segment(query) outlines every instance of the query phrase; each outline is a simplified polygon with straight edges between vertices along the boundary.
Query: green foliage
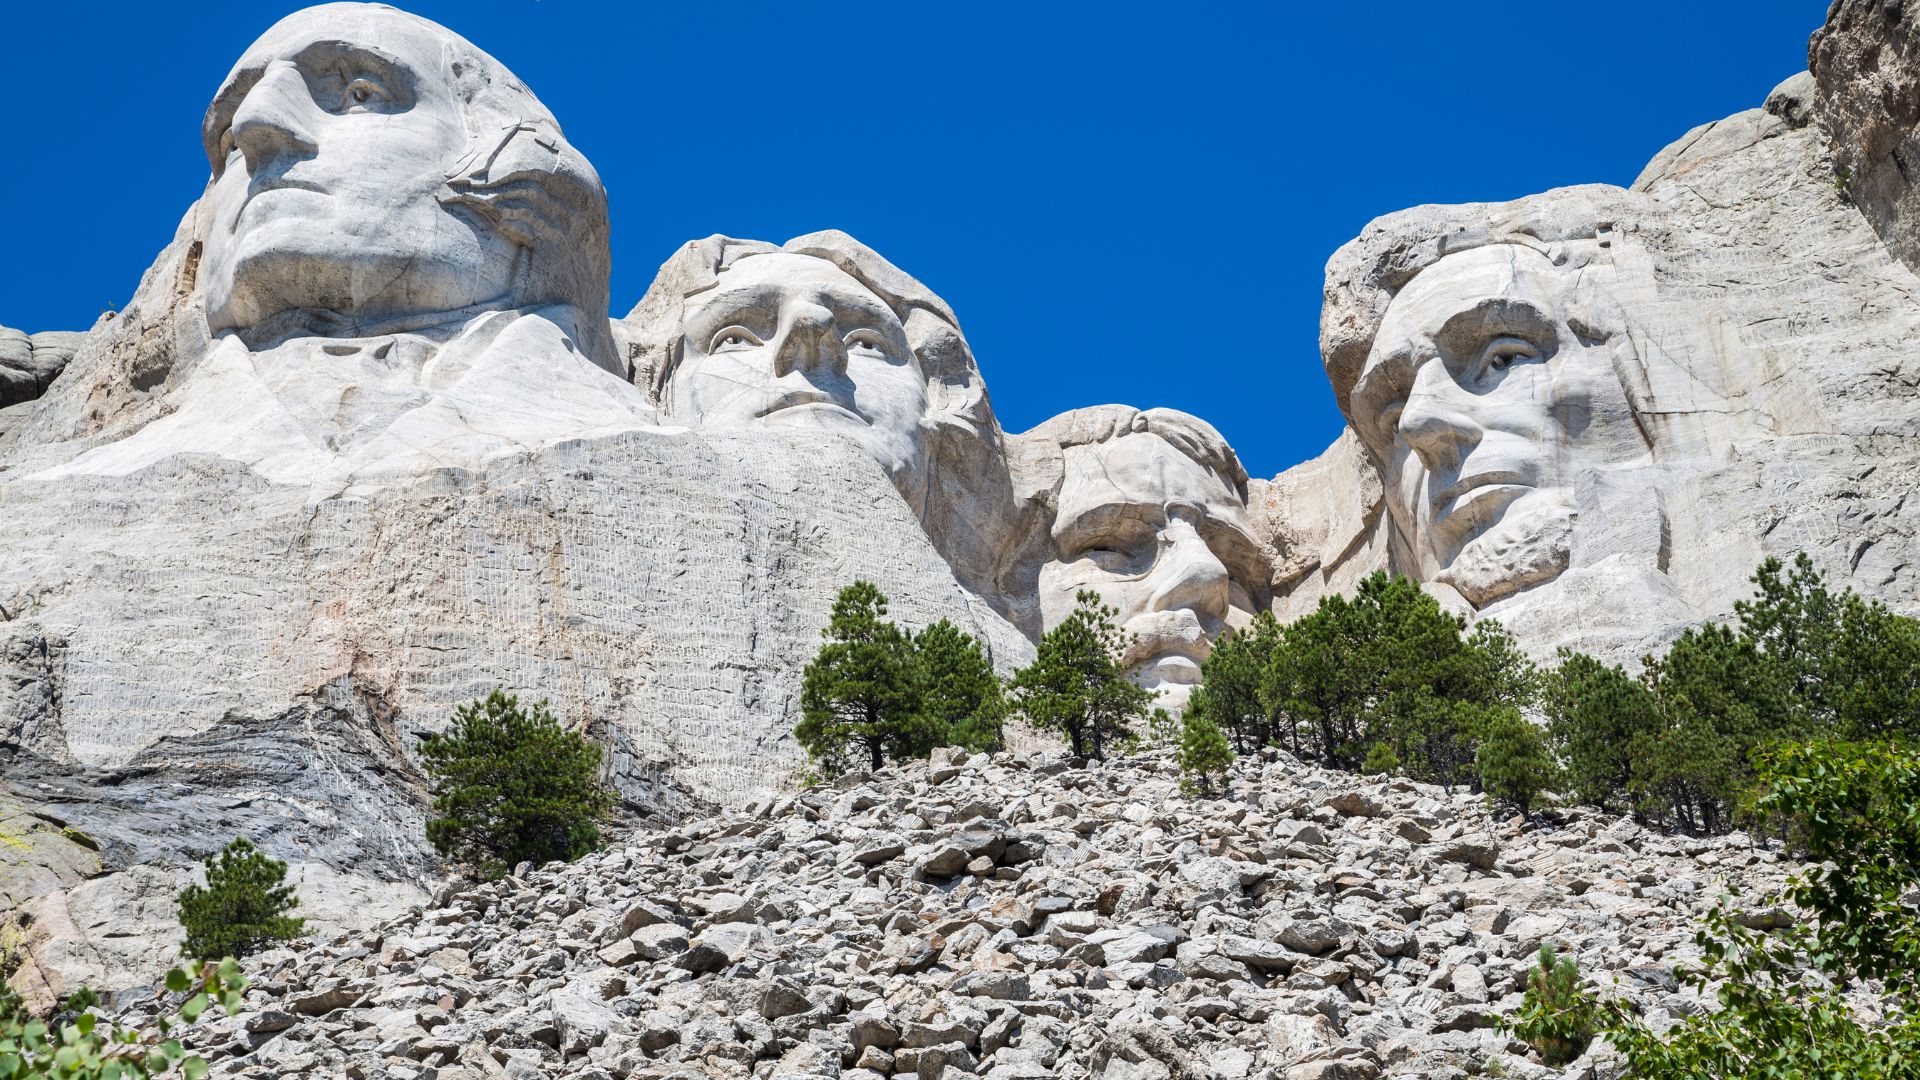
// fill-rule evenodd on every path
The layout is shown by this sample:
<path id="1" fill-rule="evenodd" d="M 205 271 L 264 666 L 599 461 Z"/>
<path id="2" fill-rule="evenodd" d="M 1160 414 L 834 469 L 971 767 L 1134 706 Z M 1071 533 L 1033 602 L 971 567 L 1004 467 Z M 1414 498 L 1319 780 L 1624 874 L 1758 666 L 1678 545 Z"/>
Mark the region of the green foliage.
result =
<path id="1" fill-rule="evenodd" d="M 1754 573 L 1755 596 L 1736 605 L 1739 627 L 1711 625 L 1687 631 L 1659 658 L 1647 657 L 1640 680 L 1579 654 L 1562 652 L 1560 667 L 1545 678 L 1542 697 L 1553 748 L 1565 763 L 1571 792 L 1582 801 L 1633 812 L 1646 823 L 1693 833 L 1723 833 L 1746 820 L 1745 806 L 1758 790 L 1753 755 L 1784 740 L 1829 736 L 1856 739 L 1920 735 L 1920 624 L 1849 592 L 1830 592 L 1808 558 L 1800 555 L 1790 571 L 1770 558 Z"/>
<path id="2" fill-rule="evenodd" d="M 1611 1008 L 1606 1032 L 1638 1076 L 1701 1080 L 1729 1077 L 1839 1077 L 1887 1080 L 1920 1076 L 1920 852 L 1920 752 L 1898 743 L 1865 744 L 1819 740 L 1780 746 L 1758 756 L 1763 791 L 1754 808 L 1764 819 L 1785 822 L 1803 847 L 1811 867 L 1793 879 L 1783 898 L 1796 906 L 1803 920 L 1774 933 L 1744 927 L 1724 905 L 1713 913 L 1696 939 L 1704 957 L 1701 966 L 1683 973 L 1687 983 L 1717 992 L 1720 1010 L 1683 1019 L 1659 1034 L 1619 1007 Z M 1850 1009 L 1839 990 L 1860 983 L 1879 992 L 1881 1021 L 1870 1026 Z"/>
<path id="3" fill-rule="evenodd" d="M 1004 748 L 1004 723 L 1007 710 L 1003 687 L 980 641 L 942 618 L 913 637 L 914 653 L 919 666 L 921 697 L 919 710 L 925 727 L 934 732 L 940 743 L 978 751 L 994 751 Z"/>
<path id="4" fill-rule="evenodd" d="M 84 990 L 66 1001 L 67 1010 L 79 1013 L 66 1023 L 50 1024 L 28 1015 L 17 998 L 0 986 L 0 1080 L 135 1080 L 152 1077 L 177 1077 L 198 1080 L 209 1072 L 206 1060 L 188 1053 L 172 1032 L 182 1024 L 191 1024 L 216 1006 L 229 1016 L 240 1012 L 243 991 L 248 981 L 232 958 L 201 966 L 198 975 L 179 967 L 167 975 L 166 990 L 186 996 L 174 1015 L 160 1018 L 150 1030 L 118 1026 L 87 1010 L 98 998 Z"/>
<path id="5" fill-rule="evenodd" d="M 1227 772 L 1235 756 L 1226 736 L 1214 721 L 1206 716 L 1189 710 L 1183 718 L 1179 740 L 1178 763 L 1182 779 L 1182 789 L 1191 794 L 1210 796 L 1225 789 Z"/>
<path id="6" fill-rule="evenodd" d="M 1401 769 L 1417 779 L 1446 784 L 1477 783 L 1476 748 L 1482 731 L 1492 720 L 1532 703 L 1536 674 L 1507 633 L 1494 622 L 1480 622 L 1469 635 L 1463 619 L 1446 613 L 1410 579 L 1377 573 L 1362 582 L 1353 598 L 1325 596 L 1316 611 L 1270 635 L 1258 693 L 1271 737 L 1298 755 L 1344 769 Z"/>
<path id="7" fill-rule="evenodd" d="M 1003 687 L 980 641 L 943 619 L 912 635 L 887 619 L 887 598 L 870 582 L 856 581 L 839 592 L 823 636 L 827 641 L 804 671 L 801 696 L 802 716 L 794 735 L 816 765 L 816 775 L 831 776 L 860 766 L 878 770 L 888 761 L 927 757 L 937 746 L 952 745 L 983 752 L 1004 747 L 1003 728 L 1008 709 Z"/>
<path id="8" fill-rule="evenodd" d="M 1548 741 L 1565 768 L 1565 783 L 1579 801 L 1622 812 L 1634 809 L 1635 764 L 1648 750 L 1647 743 L 1662 731 L 1657 703 L 1645 685 L 1617 666 L 1607 666 L 1591 657 L 1562 648 L 1556 668 L 1542 676 L 1541 706 L 1548 720 Z"/>
<path id="9" fill-rule="evenodd" d="M 1476 767 L 1483 789 L 1494 799 L 1514 805 L 1523 815 L 1531 813 L 1533 803 L 1540 793 L 1552 790 L 1560 780 L 1559 772 L 1548 750 L 1545 738 L 1540 729 L 1517 714 L 1509 712 L 1495 717 L 1483 729 L 1476 751 Z"/>
<path id="10" fill-rule="evenodd" d="M 1204 717 L 1228 734 L 1237 753 L 1248 753 L 1273 741 L 1275 720 L 1259 693 L 1267 666 L 1280 641 L 1281 627 L 1270 612 L 1262 611 L 1243 629 L 1226 631 L 1216 642 L 1201 666 L 1202 680 L 1190 697 L 1186 713 Z"/>
<path id="11" fill-rule="evenodd" d="M 206 885 L 191 884 L 178 894 L 178 918 L 187 935 L 180 948 L 184 957 L 246 957 L 277 942 L 295 939 L 305 934 L 305 920 L 286 914 L 300 905 L 291 887 L 283 886 L 288 864 L 268 857 L 243 838 L 237 838 L 205 862 Z"/>
<path id="12" fill-rule="evenodd" d="M 612 809 L 616 796 L 599 778 L 600 748 L 579 732 L 562 727 L 544 700 L 523 710 L 517 698 L 495 690 L 486 699 L 458 707 L 449 731 L 425 738 L 419 752 L 434 786 L 433 817 L 426 825 L 427 837 L 439 853 L 471 864 L 490 875 L 502 874 L 521 862 L 569 861 L 596 849 L 600 843 L 599 824 Z"/>
<path id="13" fill-rule="evenodd" d="M 1552 945 L 1541 945 L 1537 967 L 1530 971 L 1522 1004 L 1513 1016 L 1501 1019 L 1500 1027 L 1538 1050 L 1546 1064 L 1557 1067 L 1573 1061 L 1585 1051 L 1603 1020 L 1604 1011 L 1596 994 L 1579 975 L 1576 964 L 1569 958 L 1558 958 Z"/>
<path id="14" fill-rule="evenodd" d="M 1042 636 L 1034 663 L 1016 673 L 1010 682 L 1014 706 L 1035 727 L 1067 738 L 1075 755 L 1104 758 L 1109 747 L 1127 739 L 1135 722 L 1147 717 L 1154 695 L 1129 681 L 1120 661 L 1128 641 L 1114 621 L 1118 610 L 1101 604 L 1096 593 L 1083 590 L 1077 596 L 1077 606 L 1068 618 Z"/>

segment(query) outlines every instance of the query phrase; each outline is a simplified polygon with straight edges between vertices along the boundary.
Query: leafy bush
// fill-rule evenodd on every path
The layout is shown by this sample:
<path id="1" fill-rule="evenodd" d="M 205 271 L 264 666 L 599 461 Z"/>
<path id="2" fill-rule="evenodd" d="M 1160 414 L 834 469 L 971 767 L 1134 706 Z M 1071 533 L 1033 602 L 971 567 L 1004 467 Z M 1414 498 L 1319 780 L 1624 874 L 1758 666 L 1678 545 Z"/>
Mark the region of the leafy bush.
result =
<path id="1" fill-rule="evenodd" d="M 1920 866 L 1920 751 L 1898 744 L 1860 744 L 1821 740 L 1776 748 L 1758 757 L 1764 789 L 1754 808 L 1765 819 L 1786 822 L 1803 847 L 1811 867 L 1794 878 L 1782 898 L 1800 910 L 1802 920 L 1777 933 L 1749 929 L 1724 905 L 1713 913 L 1697 937 L 1705 962 L 1682 973 L 1686 982 L 1718 996 L 1720 1010 L 1685 1018 L 1658 1034 L 1619 1007 L 1611 1008 L 1607 1036 L 1625 1055 L 1635 1075 L 1683 1080 L 1716 1080 L 1723 1077 L 1840 1077 L 1890 1080 L 1920 1075 Z M 1840 990 L 1860 984 L 1878 992 L 1881 1018 L 1871 1026 L 1850 1008 Z"/>
<path id="2" fill-rule="evenodd" d="M 282 885 L 287 873 L 287 863 L 268 857 L 243 838 L 237 838 L 204 862 L 206 885 L 191 884 L 178 894 L 178 918 L 187 935 L 181 946 L 182 956 L 244 958 L 277 942 L 295 939 L 305 934 L 305 920 L 286 914 L 300 905 L 292 887 Z"/>
<path id="3" fill-rule="evenodd" d="M 1525 995 L 1517 1013 L 1500 1021 L 1503 1028 L 1535 1049 L 1549 1066 L 1562 1066 L 1579 1057 L 1591 1042 L 1604 1016 L 1600 1000 L 1579 974 L 1572 959 L 1558 957 L 1550 944 L 1541 946 L 1537 966 L 1529 973 Z"/>
<path id="4" fill-rule="evenodd" d="M 1262 640 L 1258 635 L 1242 639 L 1248 649 L 1264 640 L 1268 645 L 1258 697 L 1271 721 L 1270 736 L 1300 756 L 1349 770 L 1390 765 L 1417 779 L 1444 784 L 1475 783 L 1475 751 L 1481 731 L 1492 718 L 1529 705 L 1535 693 L 1535 673 L 1504 629 L 1485 620 L 1468 633 L 1464 620 L 1447 613 L 1411 579 L 1376 573 L 1362 582 L 1353 598 L 1326 596 L 1315 611 Z"/>
<path id="5" fill-rule="evenodd" d="M 1130 682 L 1120 660 L 1128 641 L 1114 620 L 1118 610 L 1102 604 L 1095 592 L 1084 590 L 1077 594 L 1077 606 L 1068 618 L 1042 636 L 1032 664 L 1016 673 L 1010 682 L 1014 705 L 1034 727 L 1067 738 L 1074 755 L 1104 758 L 1108 747 L 1129 737 L 1133 723 L 1148 716 L 1155 694 Z"/>
<path id="6" fill-rule="evenodd" d="M 1182 788 L 1190 794 L 1210 796 L 1225 788 L 1226 775 L 1235 755 L 1225 735 L 1209 717 L 1190 710 L 1186 713 L 1181 726 L 1178 756 L 1178 763 L 1182 779 Z"/>
<path id="7" fill-rule="evenodd" d="M 613 808 L 615 795 L 599 778 L 600 748 L 580 733 L 561 727 L 545 700 L 523 710 L 517 698 L 495 690 L 488 697 L 459 707 L 449 731 L 423 739 L 420 754 L 433 784 L 435 816 L 426 823 L 427 838 L 441 854 L 473 865 L 485 873 L 498 876 L 521 862 L 570 861 L 599 847 L 599 824 Z"/>
<path id="8" fill-rule="evenodd" d="M 152 1029 L 121 1028 L 85 1010 L 64 1024 L 54 1025 L 34 1018 L 23 1009 L 20 999 L 0 984 L 0 1080 L 113 1080 L 175 1076 L 198 1080 L 209 1071 L 205 1059 L 187 1053 L 178 1039 L 169 1037 L 176 1025 L 193 1023 L 215 1005 L 228 1015 L 238 1014 L 247 980 L 231 957 L 223 962 L 203 964 L 198 975 L 178 967 L 165 978 L 167 991 L 188 995 L 173 1016 L 160 1018 Z M 96 998 L 83 990 L 67 1003 L 82 1008 Z"/>

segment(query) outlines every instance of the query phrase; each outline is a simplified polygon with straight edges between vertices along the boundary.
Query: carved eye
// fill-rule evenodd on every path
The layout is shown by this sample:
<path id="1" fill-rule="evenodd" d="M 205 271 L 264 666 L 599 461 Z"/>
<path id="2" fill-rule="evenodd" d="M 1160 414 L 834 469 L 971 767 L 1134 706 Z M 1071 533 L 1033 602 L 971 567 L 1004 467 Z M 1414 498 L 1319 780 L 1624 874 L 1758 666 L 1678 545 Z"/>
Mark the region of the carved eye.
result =
<path id="1" fill-rule="evenodd" d="M 730 326 L 715 333 L 708 350 L 709 355 L 755 348 L 762 344 L 759 338 L 742 326 Z"/>
<path id="2" fill-rule="evenodd" d="M 1504 371 L 1513 363 L 1538 359 L 1541 355 L 1540 350 L 1524 339 L 1510 336 L 1496 338 L 1483 349 L 1481 369 L 1482 373 Z"/>
<path id="3" fill-rule="evenodd" d="M 342 104 L 346 109 L 377 104 L 388 100 L 390 96 L 383 85 L 371 76 L 360 75 L 350 78 L 344 92 Z"/>
<path id="4" fill-rule="evenodd" d="M 884 356 L 888 354 L 888 348 L 883 338 L 877 332 L 862 329 L 854 331 L 845 337 L 844 342 L 848 350 L 864 349 Z"/>

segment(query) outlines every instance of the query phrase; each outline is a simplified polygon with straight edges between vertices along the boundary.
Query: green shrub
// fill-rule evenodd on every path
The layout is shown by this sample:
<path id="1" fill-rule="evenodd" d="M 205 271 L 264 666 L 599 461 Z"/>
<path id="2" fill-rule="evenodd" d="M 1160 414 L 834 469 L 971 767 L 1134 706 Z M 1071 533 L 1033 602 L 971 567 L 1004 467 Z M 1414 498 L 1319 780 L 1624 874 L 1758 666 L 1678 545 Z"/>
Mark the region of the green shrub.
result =
<path id="1" fill-rule="evenodd" d="M 186 958 L 246 957 L 272 944 L 301 937 L 305 932 L 305 920 L 287 914 L 300 904 L 291 887 L 282 885 L 287 873 L 287 863 L 268 857 L 243 838 L 237 838 L 205 862 L 206 885 L 191 884 L 178 894 L 178 918 L 186 934 L 180 950 Z"/>
<path id="2" fill-rule="evenodd" d="M 174 1015 L 160 1018 L 151 1029 L 121 1027 L 83 1010 L 98 997 L 84 990 L 66 1000 L 67 1010 L 79 1013 L 64 1024 L 50 1024 L 28 1015 L 17 998 L 0 982 L 0 1080 L 133 1080 L 152 1077 L 180 1077 L 197 1080 L 209 1072 L 205 1059 L 187 1053 L 178 1039 L 169 1037 L 176 1025 L 194 1022 L 216 1005 L 229 1016 L 239 1013 L 247 980 L 232 959 L 203 965 L 197 975 L 178 967 L 166 976 L 167 990 L 187 996 Z"/>
<path id="3" fill-rule="evenodd" d="M 1504 713 L 1492 719 L 1481 734 L 1475 757 L 1477 771 L 1485 792 L 1496 801 L 1513 804 L 1523 815 L 1530 814 L 1535 799 L 1543 792 L 1552 790 L 1559 780 L 1559 774 L 1540 729 L 1515 713 Z"/>
<path id="4" fill-rule="evenodd" d="M 1004 748 L 1004 722 L 1007 709 L 1001 683 L 980 641 L 943 618 L 913 636 L 913 654 L 917 663 L 920 699 L 918 709 L 923 725 L 939 743 L 979 751 L 994 751 Z"/>
<path id="5" fill-rule="evenodd" d="M 1802 919 L 1779 932 L 1749 929 L 1723 904 L 1696 937 L 1704 962 L 1681 973 L 1685 982 L 1717 997 L 1721 1009 L 1687 1017 L 1658 1033 L 1617 1007 L 1611 1010 L 1605 1032 L 1638 1076 L 1691 1080 L 1718 1080 L 1723 1077 L 1844 1077 L 1862 1080 L 1909 1080 L 1920 1073 L 1920 863 L 1920 751 L 1895 743 L 1865 744 L 1819 741 L 1778 747 L 1757 758 L 1764 790 L 1754 809 L 1764 819 L 1787 822 L 1809 863 L 1779 898 L 1797 907 Z M 1870 1026 L 1850 1007 L 1840 990 L 1855 985 L 1878 998 L 1880 1021 Z"/>
<path id="6" fill-rule="evenodd" d="M 1574 1060 L 1584 1052 L 1599 1028 L 1603 1013 L 1599 1000 L 1578 973 L 1577 967 L 1570 958 L 1557 958 L 1552 945 L 1543 945 L 1538 956 L 1538 966 L 1529 973 L 1527 987 L 1518 1013 L 1501 1021 L 1503 1028 L 1538 1051 L 1547 1065 L 1558 1067 Z"/>
<path id="7" fill-rule="evenodd" d="M 1096 593 L 1082 589 L 1070 617 L 1043 635 L 1032 664 L 1016 673 L 1010 682 L 1014 705 L 1035 728 L 1067 738 L 1074 756 L 1104 758 L 1109 746 L 1123 743 L 1132 733 L 1134 723 L 1148 717 L 1155 694 L 1130 682 L 1120 661 L 1129 639 L 1113 620 L 1118 610 L 1102 604 Z"/>
<path id="8" fill-rule="evenodd" d="M 545 701 L 523 710 L 516 698 L 496 690 L 486 698 L 459 707 L 449 731 L 423 739 L 420 753 L 434 787 L 433 816 L 426 824 L 427 837 L 438 852 L 496 876 L 524 861 L 536 864 L 577 858 L 600 846 L 599 825 L 613 807 L 616 796 L 599 778 L 600 748 L 580 733 L 561 727 Z"/>
<path id="9" fill-rule="evenodd" d="M 887 598 L 871 582 L 857 581 L 839 591 L 827 627 L 821 631 L 826 643 L 804 669 L 801 696 L 802 719 L 795 729 L 795 738 L 826 774 L 836 774 L 862 764 L 878 771 L 888 758 L 927 757 L 939 736 L 923 711 L 922 676 L 912 637 L 887 619 Z"/>
<path id="10" fill-rule="evenodd" d="M 1181 727 L 1178 757 L 1183 789 L 1190 794 L 1212 797 L 1217 791 L 1224 791 L 1227 774 L 1235 755 L 1225 735 L 1210 718 L 1190 711 L 1185 714 Z"/>

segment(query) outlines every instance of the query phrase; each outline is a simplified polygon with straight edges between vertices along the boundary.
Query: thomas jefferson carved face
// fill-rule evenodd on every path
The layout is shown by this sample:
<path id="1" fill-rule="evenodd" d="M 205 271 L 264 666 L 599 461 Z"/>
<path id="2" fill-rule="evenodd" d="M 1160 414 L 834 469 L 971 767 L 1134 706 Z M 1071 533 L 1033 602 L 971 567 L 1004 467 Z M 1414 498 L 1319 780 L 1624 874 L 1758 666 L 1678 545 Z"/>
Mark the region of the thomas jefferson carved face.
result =
<path id="1" fill-rule="evenodd" d="M 806 255 L 778 252 L 743 257 L 719 275 L 717 286 L 692 298 L 684 317 L 684 352 L 667 390 L 670 414 L 707 426 L 741 428 L 761 426 L 836 431 L 854 435 L 892 475 L 920 472 L 925 457 L 922 419 L 927 410 L 926 383 L 901 321 L 885 301 L 830 261 Z"/>
<path id="2" fill-rule="evenodd" d="M 1090 589 L 1119 611 L 1118 620 L 1138 640 L 1125 659 L 1141 685 L 1161 692 L 1161 704 L 1176 711 L 1183 708 L 1199 678 L 1199 665 L 1222 630 L 1250 621 L 1255 607 L 1252 593 L 1264 576 L 1259 546 L 1247 521 L 1244 498 L 1235 484 L 1153 431 L 1135 430 L 1104 441 L 1063 447 L 1064 471 L 1052 533 L 1054 557 L 1040 568 L 1039 594 L 1043 626 L 1052 628 L 1071 614 L 1078 590 Z"/>
<path id="3" fill-rule="evenodd" d="M 1421 578 L 1450 584 L 1477 607 L 1558 575 L 1568 564 L 1574 517 L 1573 485 L 1581 470 L 1620 462 L 1643 452 L 1614 363 L 1613 335 L 1578 315 L 1577 276 L 1529 247 L 1497 244 L 1447 256 L 1416 276 L 1389 304 L 1355 394 L 1355 416 L 1367 418 L 1376 446 L 1386 446 L 1390 511 L 1420 566 Z"/>
<path id="4" fill-rule="evenodd" d="M 457 309 L 501 299 L 511 291 L 515 247 L 507 239 L 442 205 L 448 178 L 471 138 L 448 68 L 452 33 L 401 12 L 374 5 L 335 4 L 296 13 L 269 30 L 238 63 L 209 108 L 205 129 L 215 180 L 206 202 L 210 217 L 202 267 L 211 329 L 249 328 L 286 311 L 348 312 L 359 323 Z"/>

